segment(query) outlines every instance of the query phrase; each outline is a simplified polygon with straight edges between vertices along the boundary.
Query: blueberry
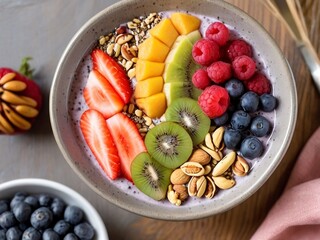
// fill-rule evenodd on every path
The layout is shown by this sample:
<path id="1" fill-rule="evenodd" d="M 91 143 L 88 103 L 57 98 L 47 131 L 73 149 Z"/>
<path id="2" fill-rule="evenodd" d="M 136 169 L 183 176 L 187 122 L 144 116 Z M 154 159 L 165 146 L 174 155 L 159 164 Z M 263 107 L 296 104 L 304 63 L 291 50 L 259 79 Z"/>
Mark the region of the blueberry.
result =
<path id="1" fill-rule="evenodd" d="M 53 230 L 59 234 L 61 236 L 63 236 L 67 234 L 71 228 L 71 224 L 67 222 L 64 220 L 60 220 L 54 225 Z"/>
<path id="2" fill-rule="evenodd" d="M 50 206 L 50 205 L 52 201 L 52 197 L 46 194 L 41 194 L 38 196 L 38 200 L 41 207 L 42 206 L 46 207 Z"/>
<path id="3" fill-rule="evenodd" d="M 9 203 L 8 201 L 4 200 L 0 200 L 0 214 L 1 214 L 6 211 L 10 210 Z"/>
<path id="4" fill-rule="evenodd" d="M 0 226 L 5 229 L 9 229 L 11 227 L 15 226 L 17 223 L 17 221 L 14 215 L 11 211 L 7 211 L 3 212 L 0 216 Z"/>
<path id="5" fill-rule="evenodd" d="M 65 240 L 78 240 L 79 238 L 73 233 L 69 233 L 62 239 Z"/>
<path id="6" fill-rule="evenodd" d="M 230 97 L 235 98 L 240 97 L 244 92 L 244 86 L 242 82 L 240 80 L 236 79 L 231 79 L 225 83 L 225 88 L 228 92 L 230 96 Z"/>
<path id="7" fill-rule="evenodd" d="M 221 126 L 227 123 L 227 122 L 229 118 L 228 114 L 226 111 L 222 116 L 218 117 L 212 119 L 215 125 L 217 126 Z"/>
<path id="8" fill-rule="evenodd" d="M 256 116 L 252 121 L 250 126 L 250 130 L 252 134 L 258 137 L 262 137 L 267 135 L 269 133 L 270 129 L 270 123 L 265 117 L 261 116 Z"/>
<path id="9" fill-rule="evenodd" d="M 13 208 L 15 204 L 19 202 L 24 201 L 24 200 L 27 196 L 27 194 L 23 192 L 17 192 L 12 199 L 10 203 L 10 207 Z"/>
<path id="10" fill-rule="evenodd" d="M 84 213 L 83 212 L 79 207 L 75 206 L 72 206 L 70 205 L 66 207 L 64 214 L 64 219 L 68 222 L 74 225 L 78 224 L 79 223 L 83 220 Z"/>
<path id="11" fill-rule="evenodd" d="M 15 217 L 19 222 L 23 222 L 27 221 L 30 217 L 32 210 L 29 204 L 28 204 L 24 202 L 20 202 L 16 204 L 15 204 L 13 208 L 12 207 L 12 211 Z"/>
<path id="12" fill-rule="evenodd" d="M 51 210 L 46 207 L 41 207 L 37 209 L 31 214 L 31 216 L 30 221 L 32 226 L 37 229 L 45 229 L 52 223 L 53 219 L 53 215 L 51 211 Z"/>
<path id="13" fill-rule="evenodd" d="M 243 140 L 241 144 L 240 151 L 244 158 L 253 159 L 261 156 L 263 151 L 263 146 L 261 142 L 258 138 L 253 136 L 249 136 Z"/>
<path id="14" fill-rule="evenodd" d="M 31 196 L 27 196 L 24 200 L 24 202 L 28 204 L 34 209 L 38 208 L 39 206 L 38 198 L 36 196 L 30 195 Z"/>
<path id="15" fill-rule="evenodd" d="M 249 91 L 247 92 L 241 96 L 240 103 L 243 110 L 247 112 L 254 112 L 258 110 L 259 104 L 259 97 L 255 92 Z"/>
<path id="16" fill-rule="evenodd" d="M 5 240 L 6 238 L 6 230 L 4 229 L 0 229 L 0 240 Z"/>
<path id="17" fill-rule="evenodd" d="M 22 236 L 22 240 L 41 240 L 42 236 L 42 234 L 36 229 L 32 227 L 27 228 L 23 233 Z"/>
<path id="18" fill-rule="evenodd" d="M 75 234 L 81 239 L 88 240 L 93 239 L 95 233 L 93 227 L 88 223 L 86 221 L 75 226 L 74 231 Z"/>
<path id="19" fill-rule="evenodd" d="M 65 205 L 64 201 L 63 201 L 59 198 L 54 198 L 51 204 L 51 209 L 53 213 L 54 217 L 59 218 L 63 218 L 64 211 L 65 209 Z"/>
<path id="20" fill-rule="evenodd" d="M 273 95 L 269 94 L 262 94 L 260 97 L 260 99 L 261 109 L 266 112 L 270 112 L 274 110 L 275 109 L 277 104 L 277 100 Z"/>
<path id="21" fill-rule="evenodd" d="M 230 122 L 233 129 L 237 130 L 242 131 L 246 129 L 247 129 L 250 124 L 251 119 L 250 115 L 246 112 L 242 110 L 237 110 L 239 111 L 234 112 L 231 118 L 231 120 Z"/>
<path id="22" fill-rule="evenodd" d="M 16 226 L 14 227 L 12 227 L 7 230 L 6 235 L 6 239 L 9 240 L 20 240 L 22 235 L 22 231 Z"/>
<path id="23" fill-rule="evenodd" d="M 52 229 L 47 229 L 43 232 L 42 236 L 42 240 L 60 240 L 60 236 Z"/>
<path id="24" fill-rule="evenodd" d="M 19 228 L 22 232 L 26 230 L 30 225 L 30 221 L 26 221 L 28 222 L 20 223 L 19 224 Z"/>
<path id="25" fill-rule="evenodd" d="M 236 149 L 239 147 L 240 142 L 242 138 L 242 137 L 241 133 L 237 130 L 231 129 L 226 129 L 223 137 L 226 148 L 235 150 Z"/>

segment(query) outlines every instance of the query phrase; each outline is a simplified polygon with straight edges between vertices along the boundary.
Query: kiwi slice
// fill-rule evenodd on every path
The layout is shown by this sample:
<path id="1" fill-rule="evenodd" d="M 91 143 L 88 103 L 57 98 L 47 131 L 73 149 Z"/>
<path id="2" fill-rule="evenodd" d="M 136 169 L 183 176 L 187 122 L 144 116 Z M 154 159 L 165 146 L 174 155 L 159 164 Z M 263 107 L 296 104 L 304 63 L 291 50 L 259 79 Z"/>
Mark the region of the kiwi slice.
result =
<path id="1" fill-rule="evenodd" d="M 204 140 L 205 136 L 209 131 L 211 121 L 203 112 L 196 100 L 189 98 L 178 98 L 173 101 L 167 109 L 165 113 L 165 117 L 167 121 L 171 121 L 179 123 L 181 126 L 185 128 L 192 138 L 193 144 L 195 146 L 202 142 Z"/>
<path id="2" fill-rule="evenodd" d="M 197 100 L 200 95 L 202 91 L 191 84 L 186 82 L 173 82 L 169 83 L 165 83 L 163 89 L 163 91 L 166 97 L 167 102 L 167 106 L 169 106 L 170 105 L 172 101 L 176 100 L 176 99 L 185 97 L 192 98 L 196 100 Z"/>
<path id="3" fill-rule="evenodd" d="M 194 63 L 192 57 L 192 50 L 194 42 L 201 38 L 201 33 L 197 30 L 186 35 L 180 35 L 175 42 L 170 51 L 166 59 L 165 64 L 165 68 L 163 76 L 165 82 L 178 82 L 176 81 L 190 82 L 193 72 L 197 69 L 194 68 L 199 68 L 200 66 Z"/>
<path id="4" fill-rule="evenodd" d="M 167 121 L 159 124 L 150 130 L 148 132 L 145 137 L 145 144 L 148 151 L 151 156 L 162 165 L 170 169 L 174 169 L 185 163 L 192 153 L 193 145 L 191 137 L 185 129 L 177 123 Z"/>
<path id="5" fill-rule="evenodd" d="M 148 154 L 148 153 L 144 152 L 137 155 L 131 164 L 131 173 L 133 181 L 137 188 L 142 192 L 148 196 L 156 200 L 160 200 L 165 198 L 168 186 L 170 183 L 170 177 L 172 170 L 165 167 L 160 164 L 156 161 Z"/>

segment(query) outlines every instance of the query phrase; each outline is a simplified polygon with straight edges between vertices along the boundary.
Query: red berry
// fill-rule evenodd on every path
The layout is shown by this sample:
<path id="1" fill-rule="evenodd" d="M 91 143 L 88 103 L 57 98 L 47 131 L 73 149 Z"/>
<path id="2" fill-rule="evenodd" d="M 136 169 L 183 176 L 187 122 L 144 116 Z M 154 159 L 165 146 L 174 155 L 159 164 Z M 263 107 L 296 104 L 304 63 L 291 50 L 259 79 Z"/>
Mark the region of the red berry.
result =
<path id="1" fill-rule="evenodd" d="M 210 24 L 207 29 L 205 33 L 205 37 L 216 42 L 221 46 L 225 45 L 229 38 L 229 30 L 223 23 L 219 22 L 215 22 L 211 24 Z"/>
<path id="2" fill-rule="evenodd" d="M 133 90 L 132 90 L 129 79 L 123 67 L 111 57 L 100 49 L 96 49 L 92 51 L 91 56 L 93 64 L 93 69 L 97 70 L 104 78 L 106 78 L 114 89 L 119 95 L 125 104 L 129 102 L 131 98 Z"/>
<path id="3" fill-rule="evenodd" d="M 210 79 L 214 82 L 218 84 L 222 83 L 231 78 L 232 75 L 231 66 L 230 64 L 222 61 L 218 61 L 213 63 L 207 68 L 208 75 Z"/>
<path id="4" fill-rule="evenodd" d="M 240 39 L 238 39 L 231 41 L 231 42 L 227 48 L 227 55 L 230 61 L 232 61 L 237 57 L 242 55 L 246 55 L 247 56 L 252 57 L 252 49 L 250 45 L 245 41 Z"/>
<path id="5" fill-rule="evenodd" d="M 232 63 L 232 68 L 234 72 L 235 77 L 241 80 L 247 80 L 252 77 L 256 70 L 256 64 L 254 60 L 252 58 L 245 55 L 241 55 L 243 56 L 236 57 Z"/>
<path id="6" fill-rule="evenodd" d="M 93 69 L 90 73 L 85 87 L 83 91 L 83 96 L 89 108 L 94 109 L 100 112 L 106 119 L 114 115 L 122 110 L 125 105 L 120 96 L 115 90 L 106 78 L 101 75 L 97 70 Z"/>
<path id="7" fill-rule="evenodd" d="M 116 147 L 115 142 L 112 137 L 110 130 L 107 125 L 106 121 L 102 114 L 98 111 L 92 109 L 88 109 L 81 115 L 80 120 L 80 129 L 86 142 L 98 163 L 109 178 L 113 179 L 117 179 L 121 174 L 121 161 Z M 115 140 L 118 141 L 118 139 Z"/>
<path id="8" fill-rule="evenodd" d="M 13 134 L 22 133 L 29 130 L 38 116 L 42 106 L 42 94 L 40 89 L 36 82 L 32 80 L 33 69 L 31 69 L 28 62 L 31 58 L 28 57 L 23 59 L 18 73 L 15 69 L 3 67 L 0 68 L 0 128 L 0 134 Z M 12 88 L 11 84 L 16 85 L 17 82 L 20 85 L 19 90 Z M 27 114 L 23 109 L 28 109 Z M 11 101 L 14 97 L 15 101 Z"/>
<path id="9" fill-rule="evenodd" d="M 199 69 L 193 74 L 192 79 L 192 81 L 195 87 L 199 88 L 200 89 L 204 89 L 211 84 L 209 83 L 211 82 L 207 72 L 205 69 Z"/>
<path id="10" fill-rule="evenodd" d="M 253 77 L 246 81 L 244 83 L 247 89 L 256 93 L 259 95 L 261 95 L 265 93 L 270 93 L 271 91 L 271 84 L 269 80 L 266 76 L 261 73 L 256 73 Z"/>
<path id="11" fill-rule="evenodd" d="M 192 51 L 192 55 L 195 62 L 203 66 L 207 66 L 211 64 L 212 62 L 217 61 L 220 57 L 220 51 L 219 46 L 216 42 L 206 39 L 199 39 L 194 45 Z"/>
<path id="12" fill-rule="evenodd" d="M 203 111 L 209 118 L 213 118 L 222 116 L 226 111 L 229 105 L 230 99 L 227 90 L 224 88 L 216 85 L 212 85 L 212 86 L 207 87 L 201 94 L 198 99 L 198 103 Z"/>

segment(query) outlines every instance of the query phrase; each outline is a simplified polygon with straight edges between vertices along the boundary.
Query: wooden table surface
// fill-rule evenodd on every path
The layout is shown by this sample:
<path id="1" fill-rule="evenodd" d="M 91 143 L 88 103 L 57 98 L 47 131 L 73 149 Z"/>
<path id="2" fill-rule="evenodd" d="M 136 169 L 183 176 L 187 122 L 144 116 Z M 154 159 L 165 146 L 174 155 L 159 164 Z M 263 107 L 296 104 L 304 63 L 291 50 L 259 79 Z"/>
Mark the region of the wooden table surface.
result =
<path id="1" fill-rule="evenodd" d="M 29 133 L 16 136 L 0 136 L 0 183 L 9 180 L 27 177 L 37 177 L 55 180 L 73 188 L 87 198 L 97 209 L 101 215 L 107 227 L 111 239 L 238 239 L 249 239 L 266 215 L 269 209 L 278 198 L 282 191 L 297 157 L 304 144 L 320 123 L 320 97 L 311 80 L 310 74 L 286 27 L 262 4 L 263 0 L 227 0 L 245 11 L 263 25 L 275 39 L 289 62 L 296 80 L 299 107 L 296 129 L 288 151 L 278 168 L 266 183 L 254 195 L 238 206 L 224 213 L 204 219 L 184 222 L 173 222 L 154 220 L 138 216 L 116 207 L 93 192 L 89 187 L 82 183 L 80 179 L 71 169 L 64 159 L 56 144 L 51 130 L 48 111 L 48 101 L 53 75 L 59 59 L 68 42 L 81 25 L 97 12 L 109 5 L 117 0 L 96 0 L 92 1 L 72 0 L 52 0 L 39 1 L 35 0 L 0 0 L 0 66 L 8 66 L 17 69 L 21 58 L 29 55 L 33 57 L 32 65 L 37 69 L 35 79 L 39 84 L 44 94 L 44 106 L 37 125 Z M 320 1 L 308 0 L 300 0 L 307 21 L 307 25 L 311 40 L 319 55 L 320 49 L 319 35 L 320 31 Z M 74 16 L 72 21 L 65 21 L 70 15 Z"/>

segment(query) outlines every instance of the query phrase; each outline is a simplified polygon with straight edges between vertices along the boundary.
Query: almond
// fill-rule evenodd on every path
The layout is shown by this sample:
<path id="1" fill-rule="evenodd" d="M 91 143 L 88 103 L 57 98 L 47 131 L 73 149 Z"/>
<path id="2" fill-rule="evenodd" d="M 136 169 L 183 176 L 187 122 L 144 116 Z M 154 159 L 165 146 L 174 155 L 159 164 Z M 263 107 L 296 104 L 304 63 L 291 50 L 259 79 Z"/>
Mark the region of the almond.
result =
<path id="1" fill-rule="evenodd" d="M 185 184 L 189 181 L 191 177 L 187 175 L 179 168 L 175 170 L 171 173 L 170 180 L 172 184 L 177 185 Z"/>
<path id="2" fill-rule="evenodd" d="M 191 162 L 196 162 L 202 164 L 200 165 L 205 165 L 209 163 L 210 163 L 211 158 L 209 154 L 203 150 L 201 149 L 196 149 L 192 154 L 190 157 L 188 161 Z"/>

